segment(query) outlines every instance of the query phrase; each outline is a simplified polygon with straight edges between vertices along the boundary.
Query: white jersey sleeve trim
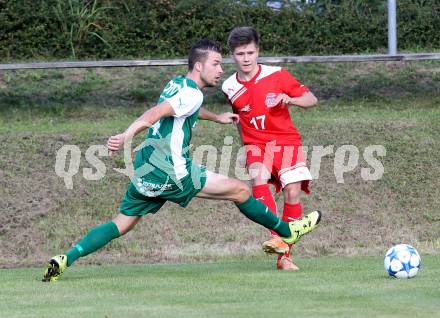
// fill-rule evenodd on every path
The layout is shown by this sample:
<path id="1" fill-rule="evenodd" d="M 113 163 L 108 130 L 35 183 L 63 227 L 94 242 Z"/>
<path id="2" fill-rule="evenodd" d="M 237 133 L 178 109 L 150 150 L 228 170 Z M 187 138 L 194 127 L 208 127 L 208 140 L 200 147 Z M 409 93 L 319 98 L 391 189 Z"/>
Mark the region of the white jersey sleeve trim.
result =
<path id="1" fill-rule="evenodd" d="M 185 121 L 184 117 L 174 119 L 173 123 L 173 127 L 171 135 L 170 146 L 172 156 L 173 164 L 174 171 L 177 179 L 179 180 L 189 174 L 186 168 L 186 160 L 182 154 L 183 148 L 184 133 L 182 128 Z"/>
<path id="2" fill-rule="evenodd" d="M 231 102 L 235 101 L 238 96 L 236 95 L 240 95 L 246 90 L 243 90 L 244 86 L 236 80 L 236 73 L 234 73 L 227 79 L 226 79 L 222 85 L 222 90 L 223 92 Z"/>
<path id="3" fill-rule="evenodd" d="M 166 100 L 172 107 L 175 113 L 174 117 L 186 117 L 190 116 L 196 112 L 201 106 L 203 102 L 203 93 L 199 90 L 193 88 L 186 85 L 184 85 L 176 94 L 171 97 L 166 99 Z"/>
<path id="4" fill-rule="evenodd" d="M 261 71 L 259 75 L 255 81 L 257 82 L 258 81 L 272 74 L 280 71 L 281 69 L 281 67 L 277 66 L 272 66 L 262 65 L 261 63 Z"/>

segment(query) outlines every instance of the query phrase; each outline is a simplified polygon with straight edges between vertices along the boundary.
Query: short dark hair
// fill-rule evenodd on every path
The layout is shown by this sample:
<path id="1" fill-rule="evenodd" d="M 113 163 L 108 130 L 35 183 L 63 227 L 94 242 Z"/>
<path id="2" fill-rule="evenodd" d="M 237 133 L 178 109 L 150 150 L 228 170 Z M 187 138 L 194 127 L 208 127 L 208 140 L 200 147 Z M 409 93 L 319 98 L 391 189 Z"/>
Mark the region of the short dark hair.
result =
<path id="1" fill-rule="evenodd" d="M 231 52 L 234 52 L 235 49 L 240 46 L 249 44 L 253 42 L 254 42 L 257 47 L 259 46 L 259 36 L 257 32 L 254 28 L 246 26 L 244 27 L 235 27 L 230 33 L 228 39 L 228 45 Z"/>
<path id="2" fill-rule="evenodd" d="M 219 44 L 217 42 L 207 39 L 202 39 L 191 47 L 191 48 L 188 55 L 188 67 L 189 71 L 192 71 L 196 62 L 205 62 L 208 56 L 209 51 L 218 52 L 216 53 L 221 53 L 221 49 Z"/>

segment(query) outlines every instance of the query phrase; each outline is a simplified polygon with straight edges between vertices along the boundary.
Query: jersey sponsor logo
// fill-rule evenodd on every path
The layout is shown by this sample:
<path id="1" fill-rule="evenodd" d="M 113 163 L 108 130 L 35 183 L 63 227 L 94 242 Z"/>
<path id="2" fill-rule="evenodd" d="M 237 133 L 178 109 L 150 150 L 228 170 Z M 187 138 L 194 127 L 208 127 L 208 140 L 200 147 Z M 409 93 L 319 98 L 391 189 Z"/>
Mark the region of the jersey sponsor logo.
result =
<path id="1" fill-rule="evenodd" d="M 246 105 L 242 108 L 238 110 L 241 112 L 247 112 L 251 111 L 251 108 L 249 104 Z"/>
<path id="2" fill-rule="evenodd" d="M 268 93 L 266 96 L 265 103 L 267 107 L 272 107 L 276 106 L 276 99 L 277 95 L 274 93 Z"/>
<path id="3" fill-rule="evenodd" d="M 143 178 L 137 178 L 137 189 L 143 194 L 149 197 L 155 197 L 162 193 L 164 191 L 171 190 L 172 188 L 172 184 L 168 183 L 159 184 L 150 182 L 142 179 Z"/>

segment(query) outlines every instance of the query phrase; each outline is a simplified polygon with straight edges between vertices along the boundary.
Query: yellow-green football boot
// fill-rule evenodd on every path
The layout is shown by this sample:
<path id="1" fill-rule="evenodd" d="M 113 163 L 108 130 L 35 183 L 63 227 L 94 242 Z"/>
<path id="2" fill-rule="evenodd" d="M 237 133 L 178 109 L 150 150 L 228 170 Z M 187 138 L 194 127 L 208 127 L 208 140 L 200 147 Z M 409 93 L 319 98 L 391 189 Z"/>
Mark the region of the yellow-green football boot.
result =
<path id="1" fill-rule="evenodd" d="M 67 267 L 67 256 L 65 255 L 57 255 L 50 259 L 42 281 L 45 282 L 55 282 L 59 279 L 60 275 L 64 272 Z"/>
<path id="2" fill-rule="evenodd" d="M 314 230 L 319 223 L 321 219 L 321 211 L 313 211 L 301 219 L 295 221 L 289 222 L 289 226 L 291 233 L 291 237 L 283 237 L 281 238 L 285 243 L 290 244 L 294 244 L 298 242 L 302 236 Z"/>

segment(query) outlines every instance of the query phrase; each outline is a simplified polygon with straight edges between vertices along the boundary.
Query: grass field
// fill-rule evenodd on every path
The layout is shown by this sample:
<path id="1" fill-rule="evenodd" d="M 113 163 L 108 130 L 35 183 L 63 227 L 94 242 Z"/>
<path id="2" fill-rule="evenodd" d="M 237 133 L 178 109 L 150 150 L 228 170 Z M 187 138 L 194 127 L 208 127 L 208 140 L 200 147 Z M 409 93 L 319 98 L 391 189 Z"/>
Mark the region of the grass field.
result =
<path id="1" fill-rule="evenodd" d="M 313 257 L 327 255 L 381 255 L 393 244 L 405 242 L 415 245 L 422 254 L 437 254 L 440 247 L 440 166 L 437 161 L 440 156 L 440 66 L 439 62 L 416 62 L 412 63 L 357 63 L 288 65 L 294 74 L 314 91 L 320 100 L 318 107 L 310 110 L 292 109 L 292 117 L 303 136 L 304 144 L 310 147 L 309 156 L 314 146 L 333 146 L 333 153 L 322 158 L 319 176 L 313 183 L 312 196 L 303 196 L 304 211 L 320 208 L 324 213 L 322 226 L 296 248 L 295 255 Z M 122 156 L 113 159 L 100 157 L 106 168 L 105 176 L 97 181 L 86 180 L 83 175 L 84 168 L 93 168 L 84 158 L 89 145 L 104 145 L 108 136 L 121 131 L 149 105 L 153 104 L 167 78 L 184 72 L 184 68 L 164 68 L 113 69 L 1 72 L 0 80 L 0 203 L 3 208 L 0 218 L 0 267 L 43 265 L 47 258 L 66 249 L 91 227 L 114 216 L 128 181 L 126 177 L 113 170 L 123 166 Z M 115 263 L 148 263 L 210 261 L 225 257 L 259 255 L 261 243 L 268 233 L 239 214 L 233 204 L 194 199 L 186 210 L 168 203 L 157 215 L 145 219 L 126 237 L 111 244 L 110 248 L 84 259 L 80 263 L 102 264 Z M 239 144 L 235 127 L 200 121 L 194 132 L 194 146 L 212 145 L 221 151 L 226 136 L 233 137 L 231 164 L 227 172 L 235 177 L 235 159 Z M 73 179 L 73 190 L 66 189 L 63 179 L 55 174 L 56 152 L 64 145 L 74 145 L 80 147 L 82 158 L 78 172 Z M 384 167 L 383 177 L 376 181 L 366 181 L 361 178 L 361 169 L 369 167 L 363 157 L 363 150 L 370 145 L 383 145 L 387 155 L 379 158 Z M 339 183 L 335 175 L 335 152 L 341 145 L 353 145 L 359 149 L 359 162 L 356 168 L 342 175 L 344 183 Z M 220 92 L 212 90 L 207 93 L 206 106 L 217 112 L 230 110 Z M 282 196 L 277 195 L 278 203 L 282 207 Z M 233 70 L 227 65 L 225 77 Z M 212 170 L 219 171 L 219 162 Z"/>
<path id="2" fill-rule="evenodd" d="M 357 63 L 288 65 L 294 74 L 314 91 L 320 100 L 319 106 L 310 110 L 292 109 L 292 116 L 307 146 L 333 146 L 334 151 L 343 145 L 355 145 L 359 150 L 359 165 L 344 175 L 344 183 L 338 183 L 335 174 L 335 153 L 323 157 L 319 177 L 313 184 L 312 196 L 303 196 L 304 210 L 320 208 L 325 213 L 322 226 L 296 248 L 295 255 L 311 257 L 334 255 L 382 255 L 390 245 L 403 242 L 415 245 L 422 254 L 438 254 L 440 247 L 440 166 L 437 161 L 440 156 L 440 66 L 439 62 L 415 62 L 411 63 Z M 41 266 L 47 258 L 67 248 L 91 227 L 110 218 L 115 214 L 128 181 L 126 177 L 113 171 L 123 165 L 122 156 L 112 159 L 100 157 L 106 167 L 105 177 L 97 181 L 88 181 L 83 176 L 83 169 L 92 167 L 83 157 L 89 145 L 105 144 L 107 137 L 122 130 L 148 106 L 154 103 L 163 85 L 169 77 L 185 72 L 183 67 L 162 68 L 115 69 L 0 72 L 0 140 L 2 147 L 0 154 L 0 203 L 3 208 L 0 217 L 0 267 Z M 84 264 L 147 263 L 210 261 L 225 257 L 259 256 L 261 243 L 268 233 L 239 214 L 233 204 L 195 199 L 186 210 L 168 203 L 155 217 L 148 217 L 125 238 L 113 242 L 110 247 L 79 262 Z M 235 127 L 201 121 L 194 132 L 194 146 L 212 145 L 221 150 L 226 136 L 233 136 L 231 165 L 228 172 L 235 176 L 235 159 L 239 144 Z M 56 152 L 64 145 L 77 145 L 82 153 L 80 169 L 73 179 L 73 190 L 66 189 L 63 180 L 55 174 Z M 363 150 L 370 145 L 383 145 L 388 153 L 380 159 L 384 167 L 384 176 L 375 182 L 361 179 L 361 169 L 368 166 L 363 157 Z M 207 93 L 206 106 L 216 112 L 229 110 L 221 93 L 212 90 Z M 233 70 L 227 65 L 225 77 Z M 282 197 L 278 194 L 277 198 L 281 208 Z M 213 170 L 219 171 L 218 161 Z"/>
<path id="3" fill-rule="evenodd" d="M 353 317 L 440 317 L 440 256 L 423 257 L 422 269 L 414 279 L 399 280 L 388 277 L 383 268 L 383 259 L 379 257 L 324 257 L 298 260 L 303 271 L 295 273 L 273 271 L 273 263 L 263 258 L 255 258 L 199 264 L 100 266 L 79 266 L 69 269 L 58 283 L 40 283 L 41 269 L 29 269 L 0 270 L 0 312 L 2 317 L 139 317 Z"/>
<path id="4" fill-rule="evenodd" d="M 440 94 L 440 62 L 415 62 L 413 63 L 313 64 L 289 66 L 297 77 L 312 89 L 321 101 L 318 107 L 307 111 L 293 108 L 291 113 L 306 146 L 333 146 L 334 152 L 322 158 L 319 176 L 313 183 L 313 194 L 303 198 L 304 210 L 320 208 L 324 214 L 320 227 L 295 246 L 294 254 L 301 271 L 297 273 L 274 272 L 274 260 L 262 257 L 261 244 L 267 237 L 267 231 L 243 217 L 233 204 L 194 199 L 186 210 L 168 203 L 157 215 L 147 217 L 130 233 L 99 252 L 82 259 L 69 270 L 58 284 L 44 284 L 39 281 L 47 258 L 67 249 L 91 227 L 107 220 L 115 215 L 128 180 L 113 169 L 123 167 L 122 157 L 100 157 L 106 168 L 105 177 L 96 181 L 85 180 L 84 168 L 93 168 L 83 156 L 90 145 L 104 145 L 108 136 L 121 131 L 155 101 L 163 85 L 169 77 L 184 72 L 183 68 L 146 68 L 130 69 L 0 72 L 0 262 L 0 280 L 0 317 L 45 317 L 49 316 L 114 317 L 285 317 L 289 316 L 356 317 L 440 317 L 440 210 Z M 385 251 L 396 243 L 411 243 L 422 255 L 423 267 L 419 275 L 410 281 L 387 278 L 382 264 Z M 194 132 L 194 146 L 211 145 L 221 150 L 226 136 L 233 137 L 231 165 L 226 173 L 235 176 L 235 161 L 239 144 L 235 128 L 201 121 Z M 55 171 L 56 153 L 64 145 L 77 145 L 81 151 L 81 163 L 70 191 Z M 362 151 L 369 145 L 383 145 L 387 155 L 379 158 L 384 167 L 384 176 L 375 182 L 361 179 L 362 168 L 369 168 Z M 338 183 L 335 166 L 335 150 L 344 145 L 353 145 L 359 149 L 359 162 L 355 169 L 343 174 L 343 183 Z M 229 110 L 221 94 L 212 89 L 207 93 L 206 106 L 217 113 Z M 282 196 L 277 195 L 278 206 L 282 206 Z M 233 71 L 228 65 L 225 77 Z M 220 170 L 219 163 L 212 170 Z"/>

